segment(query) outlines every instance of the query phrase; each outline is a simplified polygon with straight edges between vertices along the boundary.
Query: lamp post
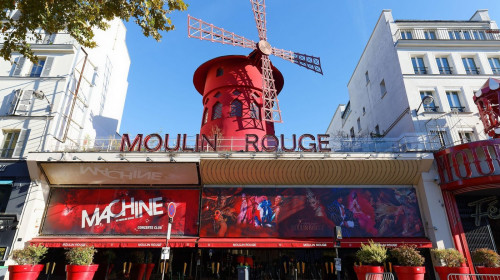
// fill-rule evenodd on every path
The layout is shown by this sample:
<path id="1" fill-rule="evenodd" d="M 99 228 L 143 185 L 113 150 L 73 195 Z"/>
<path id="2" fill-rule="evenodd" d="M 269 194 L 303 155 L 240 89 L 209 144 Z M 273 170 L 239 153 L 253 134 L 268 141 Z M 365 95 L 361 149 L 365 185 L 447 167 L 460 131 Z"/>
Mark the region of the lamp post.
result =
<path id="1" fill-rule="evenodd" d="M 428 105 L 434 102 L 434 98 L 430 95 L 428 95 L 424 97 L 415 112 L 416 116 L 418 116 L 418 112 L 422 105 L 422 104 L 427 105 Z"/>

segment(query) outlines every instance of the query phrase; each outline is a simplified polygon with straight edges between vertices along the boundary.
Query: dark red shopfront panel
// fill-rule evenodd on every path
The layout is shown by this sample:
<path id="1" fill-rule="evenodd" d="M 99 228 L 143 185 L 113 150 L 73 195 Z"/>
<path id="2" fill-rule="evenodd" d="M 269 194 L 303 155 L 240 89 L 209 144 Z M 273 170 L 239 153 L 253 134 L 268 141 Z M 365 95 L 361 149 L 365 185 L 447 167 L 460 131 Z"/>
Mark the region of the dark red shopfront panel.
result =
<path id="1" fill-rule="evenodd" d="M 425 236 L 418 205 L 416 193 L 414 187 L 377 187 L 355 188 L 336 187 L 314 188 L 278 188 L 274 187 L 256 188 L 243 187 L 235 188 L 212 187 L 203 189 L 201 218 L 200 237 L 239 237 L 246 238 L 250 237 L 295 238 L 333 238 L 335 226 L 341 226 L 344 238 L 363 237 L 389 237 L 412 238 Z"/>
<path id="2" fill-rule="evenodd" d="M 135 189 L 129 188 L 125 189 L 69 188 L 52 188 L 51 194 L 42 229 L 42 235 L 163 235 L 167 233 L 168 216 L 167 206 L 169 202 L 174 202 L 176 207 L 176 214 L 173 220 L 172 235 L 185 236 L 196 236 L 199 205 L 199 190 L 193 189 Z"/>

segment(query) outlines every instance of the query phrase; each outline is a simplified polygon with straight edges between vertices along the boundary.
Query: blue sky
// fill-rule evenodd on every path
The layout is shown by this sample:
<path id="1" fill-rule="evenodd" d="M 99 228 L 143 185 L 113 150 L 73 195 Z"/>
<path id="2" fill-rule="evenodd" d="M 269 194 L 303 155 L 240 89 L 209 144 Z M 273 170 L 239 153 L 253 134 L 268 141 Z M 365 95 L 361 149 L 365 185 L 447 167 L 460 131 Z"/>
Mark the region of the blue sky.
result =
<path id="1" fill-rule="evenodd" d="M 325 132 L 338 105 L 348 102 L 347 83 L 383 9 L 391 9 L 394 19 L 468 20 L 479 9 L 488 9 L 493 20 L 500 22 L 500 2 L 496 0 L 424 0 L 418 1 L 396 0 L 266 0 L 268 42 L 275 47 L 321 57 L 323 76 L 271 55 L 272 63 L 283 73 L 285 85 L 279 97 L 283 123 L 275 125 L 276 133 L 285 135 L 309 133 L 316 134 Z M 192 82 L 193 73 L 202 63 L 215 57 L 234 54 L 247 55 L 251 50 L 187 37 L 187 14 L 258 42 L 258 36 L 249 0 L 185 0 L 189 5 L 188 12 L 175 12 L 171 14 L 176 30 L 164 34 L 161 43 L 143 36 L 139 28 L 131 23 L 127 23 L 127 43 L 132 63 L 128 79 L 129 87 L 120 132 L 133 134 L 168 133 L 172 134 L 183 133 L 194 135 L 200 131 L 202 108 L 201 96 L 195 89 Z"/>

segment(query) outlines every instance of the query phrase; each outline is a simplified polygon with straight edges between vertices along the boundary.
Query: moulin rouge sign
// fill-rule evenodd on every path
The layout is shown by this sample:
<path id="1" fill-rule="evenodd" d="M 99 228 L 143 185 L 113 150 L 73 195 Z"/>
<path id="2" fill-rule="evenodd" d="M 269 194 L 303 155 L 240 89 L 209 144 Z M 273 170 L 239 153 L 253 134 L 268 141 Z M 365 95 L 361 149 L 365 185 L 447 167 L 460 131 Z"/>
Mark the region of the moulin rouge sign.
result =
<path id="1" fill-rule="evenodd" d="M 214 151 L 218 151 L 221 142 L 238 142 L 237 146 L 246 152 L 253 151 L 274 152 L 279 149 L 285 152 L 293 152 L 297 151 L 310 152 L 330 152 L 332 148 L 327 148 L 328 142 L 329 134 L 317 134 L 316 136 L 311 134 L 303 134 L 297 137 L 296 133 L 292 135 L 290 147 L 286 147 L 285 142 L 285 138 L 282 133 L 280 137 L 273 135 L 265 135 L 260 138 L 255 134 L 246 134 L 244 139 L 239 140 L 217 139 L 217 135 L 210 137 L 204 134 L 196 134 L 194 146 L 188 146 L 186 134 L 177 134 L 175 142 L 175 146 L 169 146 L 170 135 L 166 133 L 164 137 L 158 134 L 150 134 L 145 136 L 138 133 L 132 142 L 128 134 L 123 134 L 120 147 L 120 152 L 137 151 L 141 151 L 143 146 L 147 152 L 173 152 L 181 150 L 185 152 L 202 152 L 201 147 L 209 147 Z"/>

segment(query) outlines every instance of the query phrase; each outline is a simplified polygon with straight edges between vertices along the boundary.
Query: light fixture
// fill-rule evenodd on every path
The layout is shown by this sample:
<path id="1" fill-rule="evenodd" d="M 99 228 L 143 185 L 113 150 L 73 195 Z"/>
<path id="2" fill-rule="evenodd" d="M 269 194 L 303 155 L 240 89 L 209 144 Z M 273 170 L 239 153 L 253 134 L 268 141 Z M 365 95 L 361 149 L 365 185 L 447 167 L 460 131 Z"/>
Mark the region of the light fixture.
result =
<path id="1" fill-rule="evenodd" d="M 97 160 L 107 161 L 102 157 L 102 156 L 99 156 Z"/>
<path id="2" fill-rule="evenodd" d="M 153 162 L 153 161 L 150 157 L 146 157 L 146 161 L 149 162 Z"/>
<path id="3" fill-rule="evenodd" d="M 74 157 L 71 159 L 76 160 L 82 160 L 76 156 L 72 156 Z"/>
<path id="4" fill-rule="evenodd" d="M 427 96 L 423 97 L 420 104 L 416 110 L 415 113 L 417 115 L 420 108 L 421 108 L 422 104 L 427 105 L 428 105 L 434 102 L 434 98 L 430 95 L 425 95 Z"/>
<path id="5" fill-rule="evenodd" d="M 32 94 L 36 99 L 41 100 L 45 99 L 46 100 L 50 110 L 51 113 L 52 109 L 52 105 L 45 94 L 42 90 L 34 90 L 33 89 Z"/>
<path id="6" fill-rule="evenodd" d="M 50 157 L 46 160 L 49 161 L 53 161 L 55 159 L 51 157 Z"/>
<path id="7" fill-rule="evenodd" d="M 176 162 L 173 156 L 170 156 L 170 162 Z"/>

